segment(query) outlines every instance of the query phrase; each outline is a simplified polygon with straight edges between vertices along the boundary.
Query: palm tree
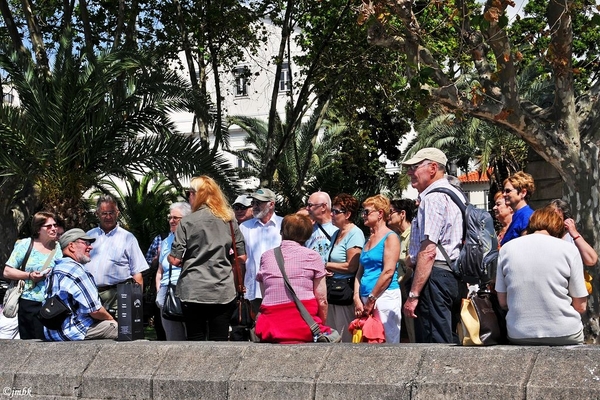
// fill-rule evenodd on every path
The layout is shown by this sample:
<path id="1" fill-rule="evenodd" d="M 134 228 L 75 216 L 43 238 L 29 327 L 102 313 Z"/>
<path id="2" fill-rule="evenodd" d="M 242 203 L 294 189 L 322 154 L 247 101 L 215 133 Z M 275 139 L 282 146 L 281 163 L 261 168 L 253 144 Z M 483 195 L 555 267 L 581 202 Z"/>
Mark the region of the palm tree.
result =
<path id="1" fill-rule="evenodd" d="M 126 178 L 132 172 L 144 175 L 147 170 L 160 172 L 177 185 L 179 178 L 202 173 L 211 175 L 229 192 L 235 192 L 235 173 L 221 155 L 213 155 L 197 141 L 178 133 L 168 115 L 171 111 L 188 110 L 190 95 L 189 85 L 174 72 L 154 71 L 146 66 L 152 65 L 152 60 L 140 54 L 113 51 L 100 55 L 92 61 L 75 55 L 70 40 L 64 39 L 61 43 L 51 71 L 45 74 L 39 72 L 33 60 L 16 53 L 0 52 L 0 66 L 8 75 L 8 84 L 18 93 L 18 106 L 3 104 L 0 111 L 0 176 L 14 184 L 0 186 L 0 196 L 10 198 L 11 206 L 4 207 L 2 219 L 13 218 L 13 210 L 30 195 L 36 200 L 21 208 L 23 221 L 40 206 L 54 211 L 66 221 L 67 227 L 85 226 L 85 210 L 87 206 L 82 200 L 82 194 L 106 177 Z M 16 236 L 16 231 L 4 236 L 2 253 L 6 252 Z"/>
<path id="2" fill-rule="evenodd" d="M 286 213 L 295 211 L 304 204 L 304 198 L 315 186 L 317 172 L 325 174 L 330 165 L 326 160 L 332 156 L 328 148 L 317 143 L 317 137 L 323 122 L 322 112 L 327 104 L 322 104 L 316 108 L 308 120 L 297 127 L 291 139 L 283 145 L 283 150 L 277 161 L 271 188 L 282 197 L 278 207 L 279 211 Z M 229 118 L 230 123 L 240 126 L 247 134 L 245 143 L 252 146 L 248 150 L 233 152 L 236 156 L 244 161 L 249 167 L 237 172 L 243 177 L 260 176 L 266 164 L 268 154 L 273 154 L 275 149 L 282 146 L 286 125 L 276 113 L 274 127 L 274 140 L 267 142 L 268 123 L 254 117 L 234 116 Z M 287 107 L 287 115 L 292 111 Z"/>

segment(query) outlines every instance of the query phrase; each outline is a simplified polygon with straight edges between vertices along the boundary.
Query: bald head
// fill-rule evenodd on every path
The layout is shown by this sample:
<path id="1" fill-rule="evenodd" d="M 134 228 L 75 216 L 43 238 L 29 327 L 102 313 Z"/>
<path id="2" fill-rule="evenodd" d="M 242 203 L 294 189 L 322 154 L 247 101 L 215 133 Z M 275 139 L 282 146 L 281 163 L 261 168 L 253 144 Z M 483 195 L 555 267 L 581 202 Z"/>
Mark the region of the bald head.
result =
<path id="1" fill-rule="evenodd" d="M 325 192 L 315 192 L 311 194 L 308 200 L 306 208 L 308 212 L 310 217 L 316 222 L 320 224 L 331 222 L 331 199 L 329 195 Z"/>

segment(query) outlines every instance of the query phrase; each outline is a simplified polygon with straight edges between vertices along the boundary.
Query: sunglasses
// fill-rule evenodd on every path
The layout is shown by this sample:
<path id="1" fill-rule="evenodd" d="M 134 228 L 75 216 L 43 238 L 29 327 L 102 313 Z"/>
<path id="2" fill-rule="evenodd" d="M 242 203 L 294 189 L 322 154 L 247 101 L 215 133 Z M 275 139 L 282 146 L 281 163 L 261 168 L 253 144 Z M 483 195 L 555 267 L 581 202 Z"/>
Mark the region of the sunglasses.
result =
<path id="1" fill-rule="evenodd" d="M 173 220 L 178 221 L 182 219 L 182 217 L 172 216 L 167 216 L 167 219 L 168 221 Z"/>
<path id="2" fill-rule="evenodd" d="M 373 210 L 364 209 L 361 213 L 362 217 L 366 217 L 372 213 L 377 212 L 379 212 L 379 210 Z"/>
<path id="3" fill-rule="evenodd" d="M 184 191 L 186 199 L 187 197 L 188 199 L 191 194 L 195 194 L 196 192 L 196 190 L 189 188 L 191 189 L 187 189 Z"/>
<path id="4" fill-rule="evenodd" d="M 308 202 L 307 204 L 306 202 L 306 207 L 309 208 L 315 207 L 318 206 L 323 206 L 327 203 L 312 203 Z"/>
<path id="5" fill-rule="evenodd" d="M 41 226 L 47 229 L 53 228 L 57 228 L 58 226 L 58 224 L 54 223 L 55 224 L 49 224 L 43 225 Z"/>
<path id="6" fill-rule="evenodd" d="M 512 189 L 505 188 L 503 191 L 504 194 L 508 194 L 512 192 L 513 191 L 518 191 L 518 190 L 514 188 Z"/>
<path id="7" fill-rule="evenodd" d="M 331 209 L 331 213 L 335 215 L 343 214 L 347 212 L 346 211 L 342 209 Z"/>
<path id="8" fill-rule="evenodd" d="M 233 210 L 237 211 L 246 210 L 250 208 L 251 208 L 251 206 L 235 205 L 231 208 L 233 208 Z"/>
<path id="9" fill-rule="evenodd" d="M 430 162 L 423 162 L 418 164 L 407 166 L 406 169 L 407 172 L 414 172 L 422 166 L 430 165 L 432 163 Z"/>

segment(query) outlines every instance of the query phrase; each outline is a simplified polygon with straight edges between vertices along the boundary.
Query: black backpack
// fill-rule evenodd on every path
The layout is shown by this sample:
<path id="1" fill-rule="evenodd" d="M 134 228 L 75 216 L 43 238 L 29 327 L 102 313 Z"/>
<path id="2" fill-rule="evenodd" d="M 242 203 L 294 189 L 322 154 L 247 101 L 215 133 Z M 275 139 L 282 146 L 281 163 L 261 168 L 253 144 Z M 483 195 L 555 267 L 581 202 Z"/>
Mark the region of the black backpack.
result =
<path id="1" fill-rule="evenodd" d="M 470 284 L 479 284 L 481 288 L 493 278 L 496 272 L 498 255 L 498 242 L 493 220 L 489 212 L 475 207 L 467 201 L 463 203 L 453 191 L 447 188 L 435 188 L 428 193 L 439 192 L 448 195 L 461 210 L 463 218 L 463 231 L 462 244 L 458 258 L 453 263 L 440 243 L 436 243 L 454 274 L 464 282 Z"/>

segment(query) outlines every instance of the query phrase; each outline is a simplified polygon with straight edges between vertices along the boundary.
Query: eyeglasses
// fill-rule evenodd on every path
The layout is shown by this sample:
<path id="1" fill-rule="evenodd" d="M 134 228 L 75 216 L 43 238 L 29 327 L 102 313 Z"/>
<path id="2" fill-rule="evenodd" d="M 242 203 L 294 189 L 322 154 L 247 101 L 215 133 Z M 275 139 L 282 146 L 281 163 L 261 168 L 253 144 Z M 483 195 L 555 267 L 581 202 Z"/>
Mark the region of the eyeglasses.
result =
<path id="1" fill-rule="evenodd" d="M 98 214 L 102 217 L 111 217 L 117 214 L 116 213 L 115 211 L 109 211 L 107 212 L 101 212 Z"/>
<path id="2" fill-rule="evenodd" d="M 178 221 L 182 219 L 182 217 L 172 216 L 167 216 L 167 219 L 168 221 L 173 220 Z"/>
<path id="3" fill-rule="evenodd" d="M 187 197 L 188 199 L 191 194 L 196 194 L 196 190 L 189 188 L 184 191 L 186 199 Z"/>
<path id="4" fill-rule="evenodd" d="M 372 213 L 377 212 L 379 212 L 379 210 L 373 210 L 364 209 L 361 213 L 362 217 L 365 218 Z"/>
<path id="5" fill-rule="evenodd" d="M 315 204 L 308 202 L 306 204 L 307 209 L 308 208 L 310 208 L 318 206 L 323 206 L 327 203 L 313 203 Z"/>
<path id="6" fill-rule="evenodd" d="M 414 172 L 419 168 L 422 166 L 430 165 L 432 163 L 430 162 L 420 162 L 422 163 L 411 165 L 406 167 L 406 172 Z"/>
<path id="7" fill-rule="evenodd" d="M 86 247 L 93 245 L 92 244 L 92 242 L 88 240 L 80 239 L 78 239 L 74 242 L 80 243 L 86 245 Z"/>
<path id="8" fill-rule="evenodd" d="M 399 213 L 400 211 L 392 209 L 390 211 L 390 215 L 394 214 L 395 213 Z"/>
<path id="9" fill-rule="evenodd" d="M 58 226 L 59 225 L 55 223 L 53 224 L 48 224 L 41 226 L 47 229 L 53 228 L 57 228 Z"/>
<path id="10" fill-rule="evenodd" d="M 251 206 L 236 205 L 232 205 L 234 206 L 232 207 L 234 211 L 240 211 L 249 209 Z"/>
<path id="11" fill-rule="evenodd" d="M 331 213 L 335 215 L 343 214 L 347 212 L 346 211 L 342 209 L 331 209 Z"/>
<path id="12" fill-rule="evenodd" d="M 251 206 L 259 206 L 263 204 L 268 203 L 268 201 L 262 201 L 254 199 L 254 200 L 251 201 Z"/>
<path id="13" fill-rule="evenodd" d="M 503 191 L 504 194 L 508 194 L 512 192 L 513 191 L 518 191 L 517 189 L 513 188 L 514 189 L 505 188 Z"/>

